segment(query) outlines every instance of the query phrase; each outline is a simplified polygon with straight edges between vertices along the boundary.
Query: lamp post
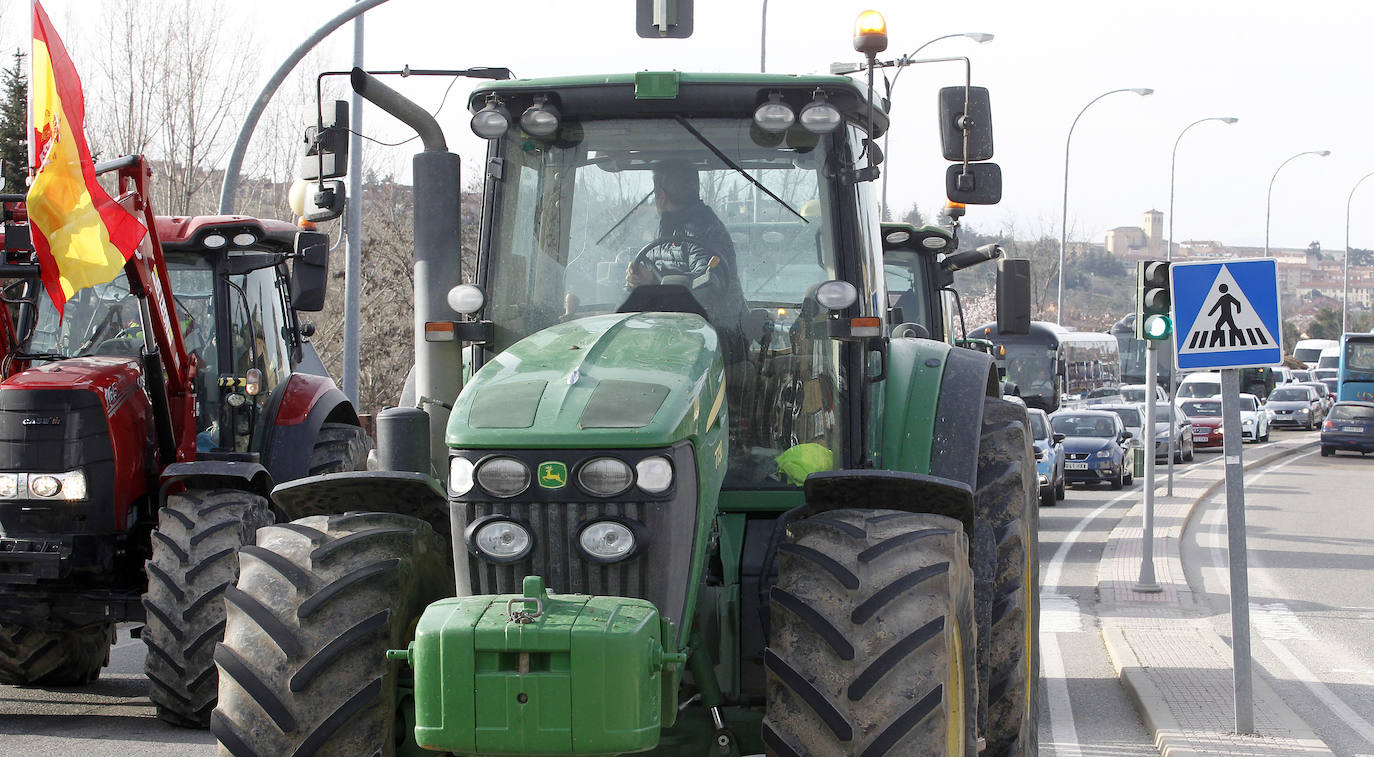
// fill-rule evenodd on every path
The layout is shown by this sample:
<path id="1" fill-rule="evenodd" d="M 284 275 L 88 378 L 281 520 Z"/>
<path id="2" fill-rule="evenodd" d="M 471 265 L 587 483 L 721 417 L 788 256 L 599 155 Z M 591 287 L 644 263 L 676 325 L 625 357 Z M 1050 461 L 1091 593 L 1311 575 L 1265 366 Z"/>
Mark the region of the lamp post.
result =
<path id="1" fill-rule="evenodd" d="M 990 33 L 957 33 L 939 36 L 929 40 L 918 47 L 911 53 L 900 58 L 897 62 L 897 69 L 887 89 L 887 94 L 890 110 L 890 100 L 892 92 L 902 72 L 910 60 L 926 47 L 933 43 L 941 40 L 959 37 L 969 38 L 979 43 L 985 43 L 993 40 L 995 35 Z M 882 174 L 881 207 L 883 213 L 888 212 L 887 197 L 887 178 L 888 171 L 884 170 Z M 882 147 L 883 155 L 888 155 L 888 141 L 891 127 L 885 133 Z"/>
<path id="2" fill-rule="evenodd" d="M 1345 251 L 1343 269 L 1342 310 L 1341 333 L 1345 333 L 1347 329 L 1348 289 L 1348 281 L 1350 246 L 1350 226 L 1351 204 L 1356 189 L 1367 179 L 1374 175 L 1374 171 L 1363 176 L 1355 183 L 1348 197 L 1347 204 L 1345 235 Z"/>
<path id="3" fill-rule="evenodd" d="M 1063 209 L 1061 223 L 1061 241 L 1058 280 L 1057 312 L 1056 316 L 1058 325 L 1062 325 L 1063 311 L 1063 285 L 1067 238 L 1067 202 L 1070 146 L 1073 132 L 1079 119 L 1091 106 L 1100 100 L 1112 94 L 1127 92 L 1132 92 L 1141 96 L 1147 96 L 1153 93 L 1153 88 L 1122 88 L 1108 91 L 1099 95 L 1085 105 L 1072 122 L 1066 141 L 1063 198 Z"/>
<path id="4" fill-rule="evenodd" d="M 768 0 L 762 0 L 761 25 L 760 62 L 760 73 L 766 73 L 766 20 Z"/>
<path id="5" fill-rule="evenodd" d="M 1175 182 L 1175 173 L 1177 150 L 1183 136 L 1193 127 L 1209 121 L 1219 121 L 1229 125 L 1239 121 L 1234 117 L 1209 117 L 1195 121 L 1184 128 L 1176 138 L 1171 157 L 1169 206 L 1168 207 L 1168 232 L 1166 246 L 1166 261 L 1171 261 L 1173 238 Z M 1176 423 L 1176 408 L 1171 400 L 1169 408 L 1169 435 L 1168 454 L 1167 495 L 1173 497 L 1174 460 L 1175 445 L 1173 429 Z M 1174 391 L 1174 363 L 1170 361 L 1168 373 L 1168 394 L 1172 399 Z M 1157 378 L 1152 376 L 1147 378 L 1147 384 L 1153 385 Z"/>
<path id="6" fill-rule="evenodd" d="M 1321 157 L 1330 156 L 1331 150 L 1316 150 L 1314 151 L 1306 151 L 1295 154 L 1284 161 L 1274 171 L 1269 184 L 1266 202 L 1266 209 L 1264 255 L 1265 259 L 1269 257 L 1270 216 L 1272 200 L 1272 188 L 1279 172 L 1285 165 L 1297 158 L 1306 155 L 1317 155 Z"/>

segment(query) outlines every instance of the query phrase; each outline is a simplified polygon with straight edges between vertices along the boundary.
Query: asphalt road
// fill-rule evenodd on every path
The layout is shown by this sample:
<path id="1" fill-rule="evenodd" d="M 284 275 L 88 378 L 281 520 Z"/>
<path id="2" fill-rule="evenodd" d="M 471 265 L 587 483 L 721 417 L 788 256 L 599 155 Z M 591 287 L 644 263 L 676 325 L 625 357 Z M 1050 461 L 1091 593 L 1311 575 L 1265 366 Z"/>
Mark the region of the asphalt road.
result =
<path id="1" fill-rule="evenodd" d="M 1249 565 L 1251 641 L 1256 675 L 1265 675 L 1282 698 L 1339 755 L 1374 755 L 1374 596 L 1370 590 L 1374 561 L 1374 458 L 1347 453 L 1324 459 L 1314 450 L 1246 474 L 1247 553 Z M 1229 579 L 1224 489 L 1198 513 L 1183 540 L 1183 559 L 1191 584 L 1204 587 L 1219 635 L 1231 639 Z"/>

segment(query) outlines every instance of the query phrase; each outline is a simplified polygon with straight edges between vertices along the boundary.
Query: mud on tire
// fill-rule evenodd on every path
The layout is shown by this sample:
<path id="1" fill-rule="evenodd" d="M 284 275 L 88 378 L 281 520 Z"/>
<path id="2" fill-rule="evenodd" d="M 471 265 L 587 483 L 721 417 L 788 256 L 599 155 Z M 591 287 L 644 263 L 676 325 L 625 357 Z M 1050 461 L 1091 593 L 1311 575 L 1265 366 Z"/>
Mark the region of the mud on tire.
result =
<path id="1" fill-rule="evenodd" d="M 384 659 L 385 650 L 406 647 L 412 623 L 432 600 L 453 595 L 453 575 L 446 558 L 448 549 L 426 522 L 395 514 L 353 513 L 310 517 L 260 530 L 257 546 L 243 548 L 239 584 L 225 591 L 228 619 L 224 642 L 214 651 L 220 674 L 219 703 L 210 720 L 222 753 L 268 757 L 283 755 L 392 755 L 396 741 L 396 691 L 398 664 Z"/>
<path id="2" fill-rule="evenodd" d="M 975 595 L 979 621 L 979 675 L 986 711 L 981 720 L 986 743 L 985 757 L 1030 756 L 1037 754 L 1038 690 L 1038 576 L 1036 476 L 1025 408 L 993 396 L 984 400 L 975 503 L 976 518 L 974 548 Z"/>
<path id="3" fill-rule="evenodd" d="M 373 443 L 362 428 L 350 424 L 324 423 L 321 427 L 316 439 L 309 464 L 309 475 L 313 476 L 331 473 L 366 470 L 367 453 L 373 448 Z"/>
<path id="4" fill-rule="evenodd" d="M 70 630 L 38 629 L 0 622 L 0 684 L 51 686 L 82 685 L 96 680 L 108 660 L 114 634 L 114 624 L 103 624 Z"/>
<path id="5" fill-rule="evenodd" d="M 942 755 L 975 751 L 976 701 L 973 590 L 967 539 L 959 522 L 943 516 L 876 510 L 835 510 L 791 524 L 779 554 L 779 576 L 770 598 L 772 631 L 765 655 L 767 706 L 762 735 L 769 754 L 779 757 L 799 755 Z"/>
<path id="6" fill-rule="evenodd" d="M 238 579 L 238 548 L 254 542 L 257 529 L 274 521 L 265 496 L 234 489 L 192 490 L 167 496 L 166 505 L 159 511 L 158 526 L 151 535 L 152 559 L 145 562 L 149 588 L 142 598 L 147 620 L 142 637 L 147 648 L 144 669 L 150 683 L 149 693 L 160 719 L 178 726 L 206 728 L 217 697 L 217 679 L 212 654 L 225 629 L 224 591 Z"/>

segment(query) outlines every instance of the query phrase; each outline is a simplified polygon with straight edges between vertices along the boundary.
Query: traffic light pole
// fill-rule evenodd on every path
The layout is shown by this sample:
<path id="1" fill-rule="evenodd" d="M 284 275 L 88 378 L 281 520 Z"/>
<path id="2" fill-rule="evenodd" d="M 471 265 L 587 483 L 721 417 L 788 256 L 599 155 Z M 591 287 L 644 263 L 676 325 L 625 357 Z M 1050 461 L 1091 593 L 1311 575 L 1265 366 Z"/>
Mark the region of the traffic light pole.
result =
<path id="1" fill-rule="evenodd" d="M 1163 591 L 1156 578 L 1153 561 L 1155 451 L 1154 418 L 1157 399 L 1154 391 L 1157 354 L 1157 342 L 1149 339 L 1146 354 L 1146 374 L 1149 378 L 1146 385 L 1146 416 L 1148 420 L 1142 427 L 1142 436 L 1147 436 L 1141 443 L 1145 451 L 1144 504 L 1141 555 L 1141 563 L 1138 580 L 1132 590 L 1143 593 L 1158 593 Z M 1144 429 L 1150 429 L 1147 434 Z"/>

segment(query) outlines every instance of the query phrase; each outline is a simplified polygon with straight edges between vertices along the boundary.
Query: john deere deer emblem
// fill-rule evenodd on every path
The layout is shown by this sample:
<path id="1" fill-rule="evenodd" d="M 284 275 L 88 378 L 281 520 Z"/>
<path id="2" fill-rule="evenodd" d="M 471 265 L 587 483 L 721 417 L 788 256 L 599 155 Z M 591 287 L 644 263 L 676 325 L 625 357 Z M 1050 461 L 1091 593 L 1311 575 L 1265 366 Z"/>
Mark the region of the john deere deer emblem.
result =
<path id="1" fill-rule="evenodd" d="M 538 467 L 538 483 L 542 488 L 553 489 L 561 488 L 566 485 L 567 477 L 567 469 L 564 463 L 554 461 L 541 463 Z"/>

